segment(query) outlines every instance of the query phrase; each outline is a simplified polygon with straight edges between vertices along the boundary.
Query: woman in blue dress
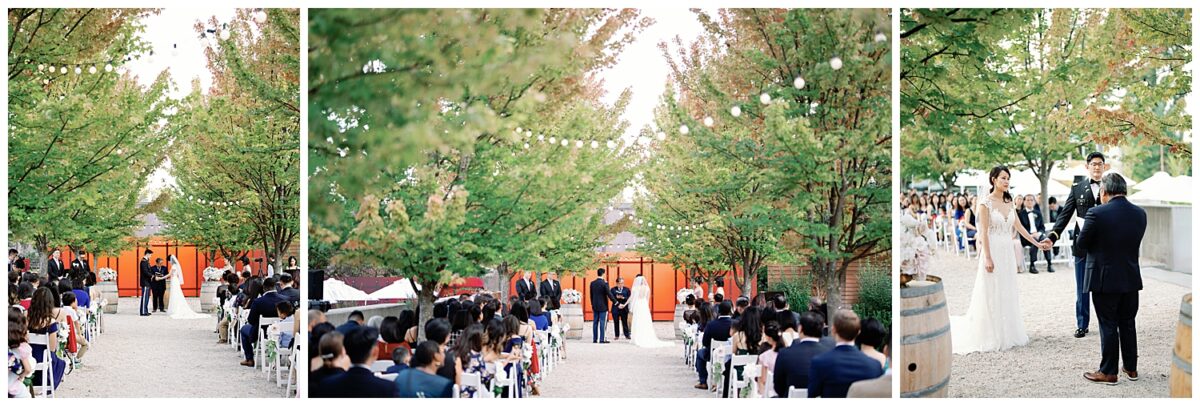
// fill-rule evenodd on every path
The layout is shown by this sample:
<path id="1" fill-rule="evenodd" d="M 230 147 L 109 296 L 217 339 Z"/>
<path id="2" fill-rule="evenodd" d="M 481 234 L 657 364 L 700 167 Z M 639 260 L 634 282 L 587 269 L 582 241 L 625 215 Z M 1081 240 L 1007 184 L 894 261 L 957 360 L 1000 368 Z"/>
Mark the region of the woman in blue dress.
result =
<path id="1" fill-rule="evenodd" d="M 58 332 L 59 326 L 56 320 L 55 311 L 54 293 L 48 287 L 39 287 L 33 296 L 29 312 L 28 330 L 30 334 L 47 334 L 49 346 L 31 343 L 32 352 L 35 360 L 41 360 L 46 352 L 50 351 L 49 355 L 53 368 L 52 384 L 55 390 L 61 382 L 66 366 L 66 362 L 58 357 L 55 351 L 59 346 L 58 339 Z M 33 376 L 35 384 L 41 382 L 40 371 Z"/>

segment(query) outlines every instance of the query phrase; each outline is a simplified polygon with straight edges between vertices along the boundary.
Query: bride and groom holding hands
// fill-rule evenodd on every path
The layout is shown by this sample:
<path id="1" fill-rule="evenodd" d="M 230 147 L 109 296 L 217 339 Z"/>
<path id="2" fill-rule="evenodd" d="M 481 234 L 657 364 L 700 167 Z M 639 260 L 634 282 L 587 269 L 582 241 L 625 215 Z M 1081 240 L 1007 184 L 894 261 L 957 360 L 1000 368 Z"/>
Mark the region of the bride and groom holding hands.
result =
<path id="1" fill-rule="evenodd" d="M 139 263 L 139 268 L 141 292 L 139 314 L 143 316 L 150 316 L 152 305 L 155 310 L 163 311 L 173 319 L 192 319 L 205 318 L 209 315 L 195 313 L 187 303 L 182 288 L 184 281 L 180 263 L 174 255 L 168 255 L 169 270 L 165 271 L 161 265 L 150 266 L 150 260 L 154 251 L 147 249 Z M 163 293 L 154 288 L 157 283 L 167 283 L 163 290 L 169 289 L 171 300 L 164 305 Z"/>
<path id="2" fill-rule="evenodd" d="M 1138 293 L 1142 288 L 1138 256 L 1147 223 L 1146 211 L 1126 200 L 1127 187 L 1125 180 L 1119 173 L 1102 174 L 1109 168 L 1102 153 L 1094 152 L 1087 157 L 1087 177 L 1073 186 L 1052 231 L 1040 241 L 1016 222 L 1014 204 L 1008 190 L 1011 173 L 1004 165 L 993 168 L 989 174 L 990 192 L 979 199 L 979 265 L 968 311 L 962 316 L 951 317 L 953 353 L 1004 350 L 1030 342 L 1020 312 L 1018 287 L 1015 278 L 1018 258 L 1013 254 L 1016 242 L 1011 236 L 1014 231 L 1043 250 L 1050 250 L 1073 217 L 1079 218 L 1083 226 L 1077 226 L 1072 247 L 1075 263 L 1076 329 L 1073 337 L 1082 338 L 1087 335 L 1091 307 L 1095 309 L 1100 329 L 1101 361 L 1098 370 L 1084 373 L 1083 378 L 1092 382 L 1114 385 L 1118 382 L 1118 368 L 1131 380 L 1138 380 L 1135 320 L 1138 309 Z"/>
<path id="3" fill-rule="evenodd" d="M 662 341 L 655 334 L 650 308 L 650 288 L 643 275 L 639 275 L 635 278 L 632 290 L 623 286 L 623 278 L 617 277 L 617 286 L 610 288 L 604 277 L 605 271 L 602 267 L 597 272 L 597 278 L 589 284 L 589 297 L 593 314 L 593 343 L 610 343 L 606 338 L 606 330 L 610 307 L 617 339 L 621 336 L 621 327 L 625 329 L 625 337 L 638 347 L 649 348 L 667 347 L 673 345 L 670 341 Z"/>

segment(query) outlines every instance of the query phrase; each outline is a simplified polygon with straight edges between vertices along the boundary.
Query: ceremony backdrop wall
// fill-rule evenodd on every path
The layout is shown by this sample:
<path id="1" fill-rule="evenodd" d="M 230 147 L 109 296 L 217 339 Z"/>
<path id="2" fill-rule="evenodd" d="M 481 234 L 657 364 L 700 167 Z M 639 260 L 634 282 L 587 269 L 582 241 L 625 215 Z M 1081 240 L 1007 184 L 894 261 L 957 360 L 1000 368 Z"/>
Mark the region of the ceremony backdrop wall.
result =
<path id="1" fill-rule="evenodd" d="M 117 271 L 117 283 L 119 297 L 139 296 L 138 282 L 139 278 L 138 271 L 141 254 L 147 247 L 154 251 L 151 260 L 151 265 L 155 259 L 161 258 L 166 262 L 167 255 L 175 255 L 179 260 L 184 276 L 183 292 L 186 297 L 198 297 L 203 279 L 203 270 L 210 266 L 220 268 L 226 264 L 220 257 L 214 261 L 206 260 L 195 245 L 171 241 L 153 236 L 148 243 L 139 243 L 133 248 L 123 251 L 118 256 L 88 255 L 88 259 L 93 271 L 106 267 Z M 68 265 L 76 258 L 67 247 L 61 247 L 63 263 Z M 251 267 L 256 274 L 265 273 L 266 263 L 252 263 Z M 255 250 L 248 255 L 252 258 L 263 258 L 263 250 Z"/>

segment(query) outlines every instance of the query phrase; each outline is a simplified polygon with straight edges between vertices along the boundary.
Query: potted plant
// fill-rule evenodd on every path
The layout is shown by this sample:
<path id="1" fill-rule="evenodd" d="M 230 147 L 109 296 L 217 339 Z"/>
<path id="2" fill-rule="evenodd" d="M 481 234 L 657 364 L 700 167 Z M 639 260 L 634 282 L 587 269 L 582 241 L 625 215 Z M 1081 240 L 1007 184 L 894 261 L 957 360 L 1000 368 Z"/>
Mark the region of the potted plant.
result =
<path id="1" fill-rule="evenodd" d="M 118 303 L 117 272 L 111 268 L 103 267 L 98 270 L 99 281 L 96 286 L 102 297 L 106 302 L 103 312 L 112 314 L 117 313 L 118 307 Z"/>
<path id="2" fill-rule="evenodd" d="M 569 327 L 565 337 L 569 339 L 581 339 L 583 330 L 584 322 L 582 306 L 582 293 L 573 289 L 565 289 L 562 293 L 560 313 L 561 312 L 563 320 Z"/>

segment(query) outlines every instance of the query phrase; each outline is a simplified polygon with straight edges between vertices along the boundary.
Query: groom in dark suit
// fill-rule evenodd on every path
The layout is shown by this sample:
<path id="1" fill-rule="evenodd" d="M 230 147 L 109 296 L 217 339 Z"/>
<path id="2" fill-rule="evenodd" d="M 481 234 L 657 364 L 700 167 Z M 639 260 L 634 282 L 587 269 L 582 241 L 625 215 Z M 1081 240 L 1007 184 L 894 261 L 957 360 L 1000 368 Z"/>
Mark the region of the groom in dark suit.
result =
<path id="1" fill-rule="evenodd" d="M 1112 173 L 1103 177 L 1101 184 L 1101 205 L 1093 208 L 1087 213 L 1076 244 L 1080 248 L 1088 251 L 1085 280 L 1087 288 L 1091 292 L 1100 328 L 1102 359 L 1098 371 L 1085 373 L 1084 377 L 1089 381 L 1113 385 L 1117 383 L 1118 357 L 1123 365 L 1121 369 L 1130 380 L 1136 381 L 1138 377 L 1136 366 L 1137 356 L 1135 321 L 1138 309 L 1139 291 L 1143 288 L 1139 264 L 1139 249 L 1147 224 L 1146 212 L 1126 199 L 1126 182 L 1120 174 Z"/>
<path id="2" fill-rule="evenodd" d="M 1053 228 L 1046 240 L 1042 241 L 1042 249 L 1047 249 L 1060 238 L 1070 220 L 1075 216 L 1084 219 L 1089 210 L 1099 204 L 1100 182 L 1103 172 L 1108 168 L 1104 155 L 1098 152 L 1093 152 L 1087 156 L 1086 166 L 1088 177 L 1072 186 L 1068 199 L 1064 202 Z M 1084 280 L 1084 276 L 1087 257 L 1087 251 L 1079 247 L 1077 237 L 1072 249 L 1075 260 L 1076 298 L 1076 315 L 1077 329 L 1073 336 L 1077 338 L 1083 338 L 1088 332 L 1091 302 L 1088 288 Z"/>
<path id="3" fill-rule="evenodd" d="M 605 338 L 604 340 L 609 306 L 609 302 L 612 297 L 609 287 L 604 277 L 605 269 L 600 267 L 597 271 L 597 278 L 589 284 L 589 296 L 591 303 L 591 307 L 593 314 L 593 343 L 610 343 Z"/>
<path id="4" fill-rule="evenodd" d="M 615 329 L 614 339 L 619 339 L 623 330 L 625 339 L 630 339 L 629 316 L 628 302 L 630 295 L 630 289 L 624 286 L 622 277 L 618 277 L 616 281 L 616 286 L 610 289 L 613 300 L 611 311 Z"/>
<path id="5" fill-rule="evenodd" d="M 139 263 L 139 269 L 141 294 L 139 312 L 140 316 L 149 316 L 152 282 L 154 277 L 149 260 L 154 251 L 147 249 Z"/>

